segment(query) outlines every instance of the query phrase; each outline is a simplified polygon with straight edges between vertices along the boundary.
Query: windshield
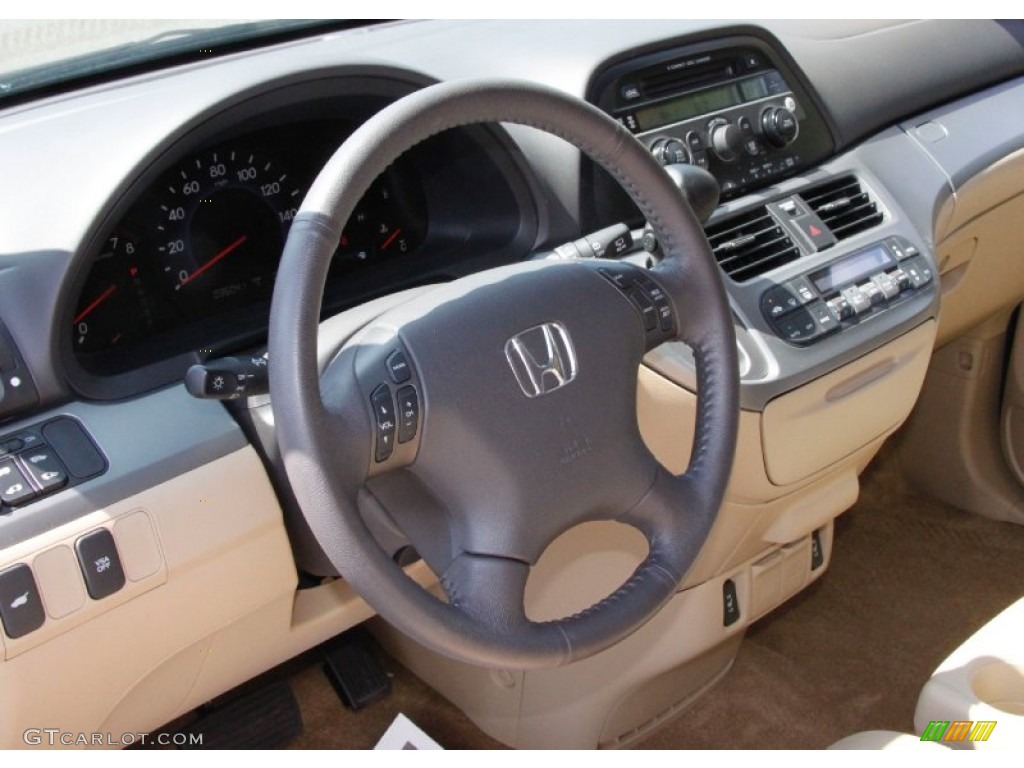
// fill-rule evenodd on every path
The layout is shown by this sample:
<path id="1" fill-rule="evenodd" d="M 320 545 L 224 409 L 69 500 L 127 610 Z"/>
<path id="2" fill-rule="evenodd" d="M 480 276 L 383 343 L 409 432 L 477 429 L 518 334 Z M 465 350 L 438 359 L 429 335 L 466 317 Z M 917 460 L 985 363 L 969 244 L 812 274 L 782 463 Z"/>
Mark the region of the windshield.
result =
<path id="1" fill-rule="evenodd" d="M 67 81 L 83 79 L 165 58 L 215 55 L 237 49 L 238 45 L 253 39 L 280 36 L 326 23 L 318 20 L 233 20 L 145 19 L 134 20 L 81 19 L 77 20 L 0 20 L 0 100 Z"/>

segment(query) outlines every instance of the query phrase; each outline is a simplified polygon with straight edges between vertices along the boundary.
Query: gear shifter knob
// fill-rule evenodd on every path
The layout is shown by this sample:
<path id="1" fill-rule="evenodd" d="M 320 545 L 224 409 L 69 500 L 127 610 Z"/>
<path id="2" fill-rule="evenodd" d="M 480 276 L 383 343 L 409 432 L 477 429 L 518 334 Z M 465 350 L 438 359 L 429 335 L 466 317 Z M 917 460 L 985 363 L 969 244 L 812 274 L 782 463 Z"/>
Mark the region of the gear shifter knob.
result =
<path id="1" fill-rule="evenodd" d="M 665 166 L 665 170 L 682 191 L 698 219 L 703 224 L 707 221 L 717 206 L 719 201 L 720 187 L 715 177 L 708 171 L 695 165 L 683 164 L 671 164 Z"/>

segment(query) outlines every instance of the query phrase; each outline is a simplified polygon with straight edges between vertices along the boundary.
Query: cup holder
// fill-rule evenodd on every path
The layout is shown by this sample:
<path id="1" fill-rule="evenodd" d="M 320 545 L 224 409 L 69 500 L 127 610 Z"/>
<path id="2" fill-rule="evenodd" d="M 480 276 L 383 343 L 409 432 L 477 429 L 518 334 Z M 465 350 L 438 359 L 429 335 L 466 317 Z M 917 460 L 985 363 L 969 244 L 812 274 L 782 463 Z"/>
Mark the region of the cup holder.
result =
<path id="1" fill-rule="evenodd" d="M 972 677 L 972 687 L 975 695 L 984 703 L 1009 714 L 1024 716 L 1024 667 L 1004 662 L 996 662 L 983 666 Z"/>

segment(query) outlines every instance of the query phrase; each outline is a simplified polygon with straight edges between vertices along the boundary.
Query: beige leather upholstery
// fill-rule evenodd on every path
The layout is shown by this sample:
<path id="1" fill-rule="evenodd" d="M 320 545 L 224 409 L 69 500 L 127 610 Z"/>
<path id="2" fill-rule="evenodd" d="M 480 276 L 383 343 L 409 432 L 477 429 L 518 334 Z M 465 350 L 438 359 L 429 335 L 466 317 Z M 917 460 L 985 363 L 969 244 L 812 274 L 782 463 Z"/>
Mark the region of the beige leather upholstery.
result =
<path id="1" fill-rule="evenodd" d="M 914 724 L 921 731 L 932 721 L 950 721 L 995 722 L 986 740 L 973 741 L 969 738 L 950 742 L 950 746 L 961 749 L 1024 749 L 1024 613 L 1024 597 L 991 620 L 968 639 L 938 667 L 919 695 Z"/>
<path id="2" fill-rule="evenodd" d="M 909 734 L 892 731 L 877 730 L 856 733 L 846 737 L 832 744 L 828 749 L 833 750 L 899 750 L 923 748 L 932 750 L 945 749 L 941 744 L 928 741 L 922 741 L 919 737 Z"/>

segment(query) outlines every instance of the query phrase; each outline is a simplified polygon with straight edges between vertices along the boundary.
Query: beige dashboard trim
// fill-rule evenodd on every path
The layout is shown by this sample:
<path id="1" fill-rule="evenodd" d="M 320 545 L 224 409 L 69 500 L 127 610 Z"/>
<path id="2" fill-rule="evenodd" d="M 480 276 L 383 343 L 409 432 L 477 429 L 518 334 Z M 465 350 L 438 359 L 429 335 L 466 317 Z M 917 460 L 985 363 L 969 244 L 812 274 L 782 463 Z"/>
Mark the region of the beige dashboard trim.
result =
<path id="1" fill-rule="evenodd" d="M 942 300 L 937 345 L 941 346 L 961 336 L 994 315 L 1019 303 L 1024 294 L 1024 261 L 1020 257 L 1020 223 L 1024 216 L 1024 150 L 1018 150 L 1000 159 L 971 178 L 946 200 L 937 215 L 934 234 L 936 261 L 939 268 Z"/>
<path id="2" fill-rule="evenodd" d="M 136 732 L 158 727 L 178 713 L 202 666 L 216 660 L 216 649 L 197 649 L 195 644 L 277 599 L 290 606 L 297 579 L 278 504 L 260 460 L 251 448 L 246 448 L 109 507 L 89 512 L 87 497 L 81 495 L 82 518 L 2 552 L 0 567 L 19 562 L 33 563 L 42 554 L 73 543 L 78 536 L 97 527 L 115 527 L 144 509 L 158 536 L 163 565 L 153 574 L 127 583 L 121 591 L 98 602 L 87 598 L 85 606 L 61 619 L 48 618 L 42 628 L 17 640 L 5 639 L 7 660 L 0 665 L 0 747 L 21 747 L 24 729 L 54 727 L 88 733 L 96 731 L 125 700 L 132 700 L 131 709 L 113 725 Z M 126 559 L 135 576 L 139 575 L 131 555 Z M 226 664 L 237 650 L 224 648 Z M 173 662 L 184 653 L 188 657 L 186 665 Z M 153 552 L 143 553 L 151 568 Z"/>

